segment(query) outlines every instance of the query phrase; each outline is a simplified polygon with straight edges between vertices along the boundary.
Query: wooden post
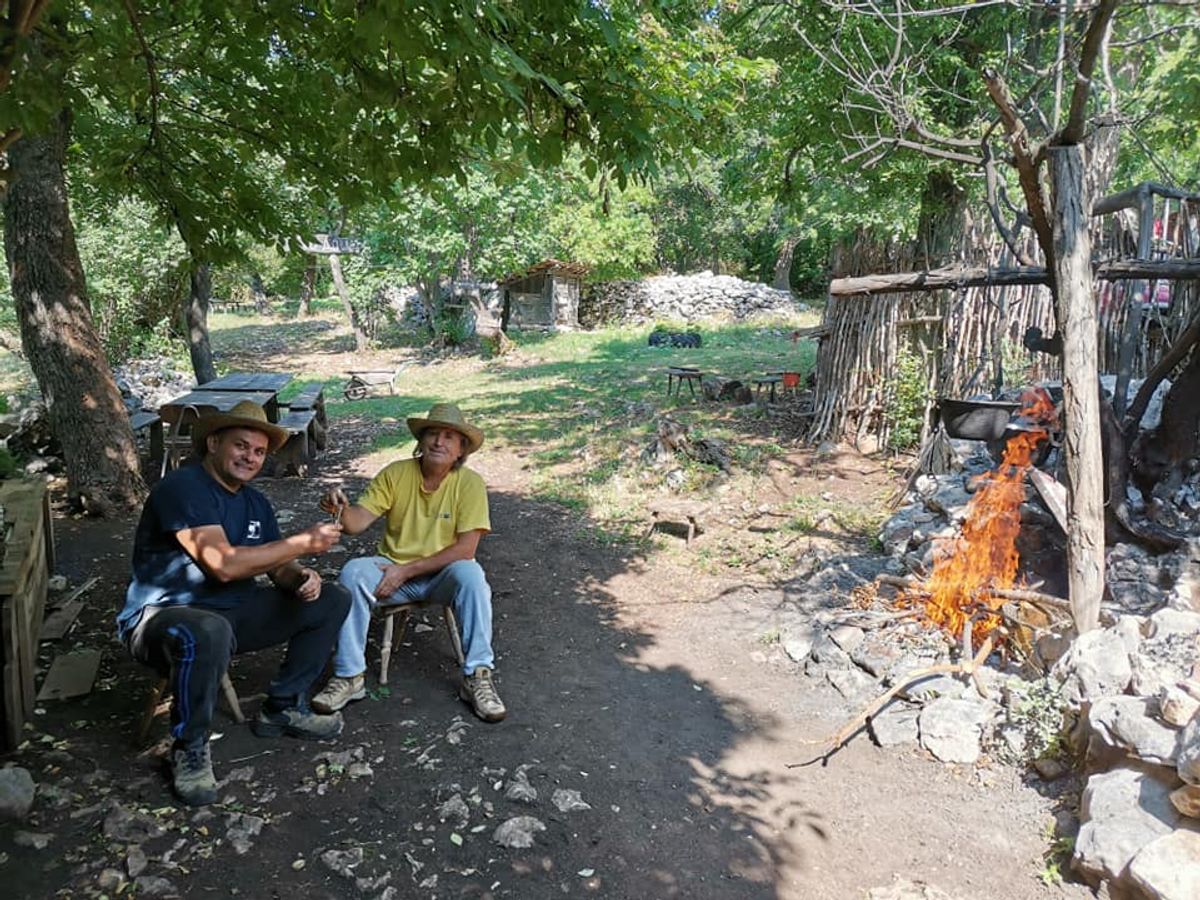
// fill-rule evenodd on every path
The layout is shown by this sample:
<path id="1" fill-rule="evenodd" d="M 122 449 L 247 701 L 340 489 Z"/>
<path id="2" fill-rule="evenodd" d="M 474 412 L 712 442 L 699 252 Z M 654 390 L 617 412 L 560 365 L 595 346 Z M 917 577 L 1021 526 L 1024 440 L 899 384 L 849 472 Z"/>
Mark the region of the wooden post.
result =
<path id="1" fill-rule="evenodd" d="M 331 273 L 335 288 L 342 302 L 348 320 L 353 332 L 357 352 L 364 352 L 369 349 L 369 342 L 356 314 L 345 282 L 338 252 L 328 254 Z"/>
<path id="2" fill-rule="evenodd" d="M 1096 305 L 1093 298 L 1087 209 L 1084 184 L 1084 153 L 1081 145 L 1051 146 L 1049 156 L 1052 191 L 1052 222 L 1059 323 L 1064 335 L 1063 349 L 1065 446 L 1068 521 L 1067 548 L 1069 598 L 1077 632 L 1081 634 L 1097 627 L 1104 582 L 1104 477 L 1101 446 Z"/>
<path id="3" fill-rule="evenodd" d="M 1147 292 L 1151 282 L 1138 279 L 1127 296 L 1128 309 L 1118 358 L 1117 377 L 1113 400 L 1113 410 L 1119 421 L 1126 411 L 1128 387 L 1132 374 L 1134 355 L 1139 344 L 1144 306 L 1150 299 Z M 1145 183 L 1139 190 L 1139 225 L 1137 255 L 1138 260 L 1149 260 L 1152 248 L 1154 217 L 1154 195 Z"/>

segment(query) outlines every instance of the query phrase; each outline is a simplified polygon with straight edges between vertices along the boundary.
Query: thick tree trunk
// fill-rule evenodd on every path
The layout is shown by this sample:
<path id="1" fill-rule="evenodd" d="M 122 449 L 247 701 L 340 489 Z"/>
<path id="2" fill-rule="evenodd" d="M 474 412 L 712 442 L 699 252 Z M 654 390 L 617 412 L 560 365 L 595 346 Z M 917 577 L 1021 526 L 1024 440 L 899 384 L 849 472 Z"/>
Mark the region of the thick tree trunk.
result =
<path id="1" fill-rule="evenodd" d="M 190 289 L 185 304 L 184 317 L 190 357 L 197 383 L 202 384 L 217 378 L 212 352 L 207 321 L 211 298 L 211 269 L 209 264 L 192 256 L 189 275 Z"/>
<path id="2" fill-rule="evenodd" d="M 299 315 L 306 317 L 312 315 L 312 300 L 315 293 L 317 270 L 315 256 L 306 256 L 306 264 L 303 277 L 299 301 Z"/>
<path id="3" fill-rule="evenodd" d="M 328 256 L 330 268 L 335 289 L 341 300 L 348 320 L 354 335 L 356 352 L 365 352 L 369 347 L 368 340 L 352 304 L 344 278 L 338 254 L 333 253 Z"/>
<path id="4" fill-rule="evenodd" d="M 773 286 L 776 290 L 787 291 L 791 290 L 790 274 L 794 258 L 795 249 L 799 242 L 799 238 L 795 236 L 788 236 L 784 241 L 782 245 L 774 267 Z"/>
<path id="5" fill-rule="evenodd" d="M 146 494 L 129 419 L 91 318 L 83 272 L 70 219 L 64 171 L 68 127 L 65 113 L 51 133 L 21 138 L 8 149 L 9 184 L 3 200 L 5 250 L 25 352 L 47 405 L 51 430 L 63 447 L 71 499 L 92 513 L 108 516 L 136 510 Z"/>
<path id="6" fill-rule="evenodd" d="M 1097 627 L 1104 584 L 1104 476 L 1100 427 L 1096 304 L 1093 299 L 1088 208 L 1085 193 L 1083 149 L 1076 145 L 1051 147 L 1050 160 L 1053 241 L 1059 326 L 1064 336 L 1063 348 L 1065 447 L 1069 524 L 1067 554 L 1069 594 L 1076 631 L 1081 634 Z"/>

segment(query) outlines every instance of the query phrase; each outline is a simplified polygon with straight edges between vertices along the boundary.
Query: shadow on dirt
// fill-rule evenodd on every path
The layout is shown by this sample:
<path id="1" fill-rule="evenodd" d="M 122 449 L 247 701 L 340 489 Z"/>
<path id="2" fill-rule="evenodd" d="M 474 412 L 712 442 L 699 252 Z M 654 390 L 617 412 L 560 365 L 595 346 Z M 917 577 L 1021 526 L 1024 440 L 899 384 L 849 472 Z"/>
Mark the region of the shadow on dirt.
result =
<path id="1" fill-rule="evenodd" d="M 165 877 L 181 896 L 378 897 L 389 882 L 404 896 L 428 896 L 545 898 L 579 894 L 607 897 L 775 898 L 782 869 L 803 865 L 777 831 L 782 820 L 799 842 L 824 839 L 821 819 L 799 802 L 778 809 L 791 775 L 776 768 L 736 774 L 724 762 L 741 739 L 772 726 L 677 665 L 658 667 L 642 661 L 655 642 L 646 632 L 622 623 L 609 582 L 645 560 L 589 540 L 584 523 L 568 512 L 509 493 L 492 492 L 493 531 L 479 553 L 494 588 L 499 687 L 511 713 L 502 725 L 484 725 L 454 695 L 458 677 L 438 617 L 428 611 L 391 662 L 391 684 L 378 688 L 374 667 L 367 673 L 371 697 L 348 708 L 346 733 L 332 746 L 259 739 L 221 715 L 213 760 L 222 785 L 219 804 L 198 812 L 174 803 L 160 771 L 166 724 L 159 719 L 151 734 L 160 743 L 139 754 L 131 739 L 153 677 L 128 659 L 112 635 L 112 617 L 122 600 L 133 522 L 60 521 L 58 569 L 74 584 L 101 576 L 69 641 L 74 649 L 93 646 L 104 651 L 100 675 L 89 697 L 44 705 L 23 749 L 5 760 L 24 765 L 44 787 L 25 830 L 53 835 L 47 851 L 15 845 L 13 826 L 0 827 L 9 896 L 39 897 L 97 890 L 104 869 L 127 871 L 130 841 L 102 833 L 112 806 L 145 811 L 164 833 L 139 842 L 148 862 L 144 875 Z M 294 531 L 314 521 L 321 480 L 278 479 L 260 483 Z M 277 664 L 279 651 L 237 658 L 232 676 L 249 714 Z M 545 826 L 527 849 L 505 849 L 491 840 L 497 825 L 517 816 L 534 816 Z M 538 796 L 529 803 L 505 796 L 515 774 L 523 769 Z M 559 790 L 576 790 L 590 809 L 563 812 L 554 801 Z M 353 497 L 365 483 L 332 462 L 319 472 L 323 479 L 343 475 Z M 371 553 L 377 532 L 346 540 L 351 555 Z M 361 767 L 320 759 L 319 753 L 350 750 Z M 331 553 L 316 564 L 332 575 L 347 557 Z M 445 804 L 456 795 L 464 799 L 465 822 Z M 338 454 L 348 463 L 365 448 L 351 445 Z M 330 859 L 357 860 L 337 874 Z M 262 829 L 241 843 L 235 829 Z M 67 648 L 48 645 L 44 663 Z M 367 664 L 377 666 L 378 648 L 372 642 Z"/>

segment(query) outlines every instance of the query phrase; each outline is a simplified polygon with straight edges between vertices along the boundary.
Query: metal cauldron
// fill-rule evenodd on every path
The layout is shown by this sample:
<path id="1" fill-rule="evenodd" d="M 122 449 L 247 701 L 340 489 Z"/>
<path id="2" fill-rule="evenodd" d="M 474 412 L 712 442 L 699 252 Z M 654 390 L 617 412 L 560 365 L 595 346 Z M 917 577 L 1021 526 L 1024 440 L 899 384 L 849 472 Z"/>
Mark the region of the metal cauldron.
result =
<path id="1" fill-rule="evenodd" d="M 1019 402 L 987 400 L 966 400 L 942 398 L 938 400 L 939 416 L 947 434 L 953 438 L 994 442 L 1003 438 L 1011 417 L 1021 407 Z"/>

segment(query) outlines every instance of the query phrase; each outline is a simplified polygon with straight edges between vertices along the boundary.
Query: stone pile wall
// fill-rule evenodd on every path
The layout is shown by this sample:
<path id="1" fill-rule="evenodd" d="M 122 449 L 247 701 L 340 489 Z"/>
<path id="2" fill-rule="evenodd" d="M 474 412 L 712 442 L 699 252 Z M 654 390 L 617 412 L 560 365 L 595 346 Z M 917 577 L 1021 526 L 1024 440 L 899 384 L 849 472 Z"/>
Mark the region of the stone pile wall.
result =
<path id="1" fill-rule="evenodd" d="M 1101 627 L 1074 640 L 1064 629 L 1047 630 L 1034 641 L 1031 654 L 1049 668 L 1046 697 L 1078 718 L 1076 737 L 1084 752 L 1086 776 L 1072 861 L 1073 869 L 1094 888 L 1104 887 L 1108 895 L 1169 900 L 1200 895 L 1200 538 L 1194 537 L 1179 551 L 1154 556 L 1134 544 L 1116 544 L 1106 550 L 1107 593 L 1102 608 Z M 990 670 L 988 679 L 998 688 L 984 698 L 968 685 L 944 678 L 955 706 L 957 745 L 949 754 L 925 728 L 933 703 L 917 711 L 886 711 L 871 726 L 882 744 L 901 728 L 889 728 L 889 717 L 906 724 L 905 739 L 916 741 L 941 759 L 972 761 L 982 747 L 1018 758 L 1024 757 L 1017 699 L 1031 693 L 1019 674 Z M 918 478 L 906 505 L 884 525 L 880 539 L 898 571 L 930 571 L 937 539 L 956 537 L 966 516 L 975 476 L 989 467 L 986 453 L 972 442 L 955 442 L 962 471 Z M 1174 495 L 1167 518 L 1175 529 L 1194 535 L 1200 532 L 1200 475 L 1195 475 Z M 1021 512 L 1022 528 L 1058 529 L 1030 488 Z M 1033 769 L 1043 778 L 1051 781 L 1070 772 L 1059 760 L 1035 760 Z M 821 639 L 838 641 L 837 631 Z"/>
<path id="2" fill-rule="evenodd" d="M 713 319 L 731 319 L 737 321 L 763 316 L 791 315 L 806 308 L 785 291 L 779 291 L 760 283 L 750 282 L 731 276 L 702 272 L 698 274 L 655 276 L 636 281 L 612 281 L 587 286 L 579 306 L 580 325 L 587 328 L 623 323 L 643 323 L 661 320 L 694 321 Z"/>

